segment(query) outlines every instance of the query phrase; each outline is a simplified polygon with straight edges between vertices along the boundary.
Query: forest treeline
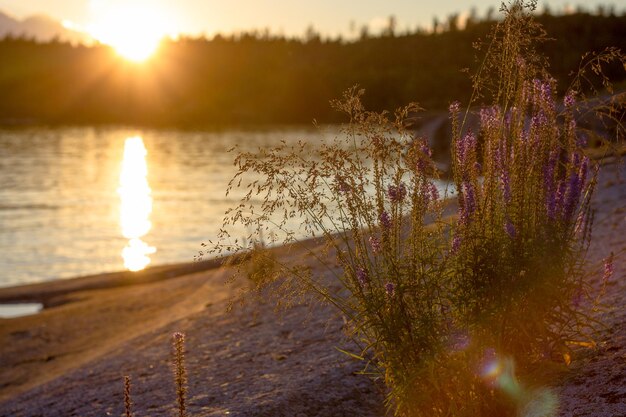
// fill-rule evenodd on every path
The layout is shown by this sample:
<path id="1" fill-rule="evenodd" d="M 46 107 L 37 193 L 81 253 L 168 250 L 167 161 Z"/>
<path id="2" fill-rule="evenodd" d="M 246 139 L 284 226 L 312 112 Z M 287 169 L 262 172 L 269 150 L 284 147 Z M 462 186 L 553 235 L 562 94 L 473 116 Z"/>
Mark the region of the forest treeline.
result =
<path id="1" fill-rule="evenodd" d="M 471 93 L 469 74 L 479 65 L 473 43 L 486 38 L 493 21 L 470 21 L 462 31 L 450 20 L 443 30 L 433 33 L 420 32 L 397 34 L 391 29 L 375 37 L 363 32 L 358 40 L 322 39 L 313 32 L 302 39 L 293 39 L 256 32 L 227 37 L 217 35 L 213 39 L 187 38 L 164 42 L 154 59 L 141 65 L 123 60 L 107 46 L 78 46 L 56 41 L 43 43 L 21 38 L 6 38 L 0 41 L 0 123 L 94 124 L 103 123 L 167 126 L 194 126 L 246 124 L 331 122 L 339 117 L 330 107 L 329 100 L 340 96 L 343 91 L 356 84 L 366 89 L 365 104 L 373 110 L 391 109 L 415 100 L 427 110 L 445 109 L 452 100 L 467 101 Z M 595 15 L 584 13 L 556 16 L 544 13 L 537 18 L 552 39 L 541 44 L 538 51 L 548 56 L 551 71 L 561 89 L 567 87 L 584 53 L 614 46 L 626 51 L 626 15 Z M 614 81 L 624 82 L 624 69 L 615 67 L 607 71 Z"/>

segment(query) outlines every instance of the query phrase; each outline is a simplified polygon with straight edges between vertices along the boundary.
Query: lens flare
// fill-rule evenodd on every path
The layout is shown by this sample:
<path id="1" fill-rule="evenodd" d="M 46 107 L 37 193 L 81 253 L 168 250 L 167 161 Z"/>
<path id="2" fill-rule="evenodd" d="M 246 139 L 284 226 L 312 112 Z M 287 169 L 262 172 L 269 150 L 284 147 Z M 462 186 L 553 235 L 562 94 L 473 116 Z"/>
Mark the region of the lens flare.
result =
<path id="1" fill-rule="evenodd" d="M 515 374 L 515 364 L 512 358 L 504 357 L 499 357 L 493 349 L 488 349 L 485 353 L 481 371 L 481 375 L 489 386 L 496 388 L 507 394 L 517 405 L 518 411 L 517 415 L 521 417 L 555 417 L 558 413 L 558 397 L 551 388 L 542 387 L 538 388 L 529 388 L 524 386 L 517 378 Z"/>
<path id="2" fill-rule="evenodd" d="M 118 192 L 120 196 L 120 225 L 123 236 L 129 240 L 128 244 L 122 251 L 122 257 L 126 268 L 132 271 L 137 271 L 145 268 L 150 262 L 149 255 L 155 253 L 156 249 L 143 242 L 140 238 L 146 235 L 152 227 L 149 218 L 152 208 L 151 190 L 148 183 L 147 176 L 148 171 L 146 159 L 147 151 L 140 136 L 126 138 Z"/>

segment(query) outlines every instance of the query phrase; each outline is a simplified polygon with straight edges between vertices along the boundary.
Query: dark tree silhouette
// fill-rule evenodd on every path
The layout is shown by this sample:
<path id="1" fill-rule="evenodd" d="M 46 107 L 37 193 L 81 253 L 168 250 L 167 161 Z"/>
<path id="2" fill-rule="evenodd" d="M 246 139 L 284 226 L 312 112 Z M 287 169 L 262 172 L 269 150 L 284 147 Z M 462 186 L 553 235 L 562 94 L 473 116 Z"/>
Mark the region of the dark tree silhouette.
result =
<path id="1" fill-rule="evenodd" d="M 429 110 L 445 109 L 452 100 L 467 102 L 471 92 L 471 83 L 463 68 L 475 69 L 477 62 L 472 44 L 479 39 L 485 39 L 492 22 L 476 20 L 466 28 L 435 33 L 422 31 L 405 34 L 395 32 L 395 20 L 390 19 L 387 35 L 372 36 L 364 26 L 358 40 L 352 42 L 323 38 L 311 27 L 304 39 L 291 39 L 264 31 L 256 31 L 227 36 L 216 36 L 211 40 L 189 37 L 164 43 L 154 60 L 145 65 L 131 64 L 118 57 L 110 48 L 103 46 L 74 46 L 56 41 L 42 44 L 28 39 L 7 37 L 0 43 L 0 121 L 6 123 L 113 123 L 184 126 L 273 123 L 309 123 L 314 119 L 324 122 L 337 121 L 337 114 L 331 110 L 328 102 L 356 83 L 366 89 L 365 105 L 372 110 L 391 109 L 415 100 Z M 569 85 L 571 71 L 577 69 L 582 54 L 612 46 L 626 50 L 626 16 L 577 13 L 565 16 L 541 15 L 536 17 L 554 40 L 541 44 L 540 49 L 550 60 L 552 72 L 562 89 Z M 607 74 L 622 84 L 625 77 L 622 67 L 610 67 Z"/>

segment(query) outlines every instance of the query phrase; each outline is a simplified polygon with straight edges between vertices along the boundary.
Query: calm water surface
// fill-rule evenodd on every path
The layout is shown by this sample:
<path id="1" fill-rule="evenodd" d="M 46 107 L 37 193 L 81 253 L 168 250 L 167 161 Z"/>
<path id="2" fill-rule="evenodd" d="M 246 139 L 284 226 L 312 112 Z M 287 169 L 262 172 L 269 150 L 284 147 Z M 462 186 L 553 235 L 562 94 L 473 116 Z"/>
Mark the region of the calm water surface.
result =
<path id="1" fill-rule="evenodd" d="M 336 132 L 303 128 L 248 131 L 203 132 L 142 130 L 117 128 L 0 129 L 0 286 L 71 277 L 124 269 L 140 269 L 147 265 L 192 261 L 204 242 L 215 237 L 227 209 L 234 206 L 238 195 L 225 196 L 226 185 L 234 174 L 233 155 L 227 150 L 236 144 L 246 151 L 275 145 L 280 141 L 319 140 Z"/>

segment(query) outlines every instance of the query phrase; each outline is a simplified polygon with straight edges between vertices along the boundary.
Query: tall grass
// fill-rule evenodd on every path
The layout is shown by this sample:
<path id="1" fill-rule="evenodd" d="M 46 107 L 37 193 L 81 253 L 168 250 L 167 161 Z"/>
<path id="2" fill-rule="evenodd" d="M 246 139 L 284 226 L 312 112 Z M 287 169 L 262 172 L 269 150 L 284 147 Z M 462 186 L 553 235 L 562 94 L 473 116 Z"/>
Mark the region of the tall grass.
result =
<path id="1" fill-rule="evenodd" d="M 498 24 L 487 44 L 487 55 L 476 77 L 475 99 L 488 96 L 493 102 L 479 111 L 480 125 L 474 133 L 465 125 L 466 115 L 458 102 L 451 105 L 453 192 L 458 209 L 457 216 L 445 217 L 451 191 L 440 192 L 435 183 L 438 175 L 427 138 L 414 137 L 405 127 L 419 107 L 412 104 L 391 114 L 366 111 L 361 102 L 363 91 L 353 88 L 332 105 L 346 114 L 350 122 L 332 142 L 314 145 L 302 143 L 237 155 L 239 171 L 230 186 L 249 188 L 240 205 L 227 213 L 221 242 L 214 247 L 215 252 L 246 250 L 242 245 L 228 242 L 227 226 L 241 222 L 252 230 L 264 228 L 276 239 L 281 234 L 283 243 L 298 242 L 290 225 L 297 218 L 308 236 L 324 237 L 327 253 L 310 252 L 329 272 L 315 275 L 304 266 L 280 265 L 284 277 L 277 284 L 292 295 L 308 290 L 335 306 L 351 321 L 354 339 L 362 349 L 353 355 L 368 361 L 368 366 L 388 387 L 387 409 L 401 416 L 444 416 L 513 415 L 530 406 L 528 386 L 538 366 L 551 358 L 570 363 L 569 343 L 590 340 L 590 323 L 582 299 L 587 294 L 584 267 L 593 219 L 590 201 L 595 186 L 597 169 L 585 155 L 574 117 L 577 93 L 570 90 L 561 103 L 556 100 L 554 81 L 548 77 L 543 61 L 533 50 L 533 41 L 544 36 L 531 14 L 536 2 L 513 1 L 503 8 L 505 20 Z M 336 291 L 331 276 L 349 291 Z"/>
<path id="2" fill-rule="evenodd" d="M 172 336 L 172 361 L 173 381 L 175 388 L 176 415 L 179 417 L 189 417 L 187 405 L 187 387 L 188 383 L 187 376 L 187 371 L 184 360 L 185 346 L 185 334 L 180 332 L 175 332 Z M 123 391 L 125 417 L 133 417 L 132 407 L 134 403 L 131 396 L 131 377 L 127 375 L 123 377 L 124 390 Z"/>
<path id="3" fill-rule="evenodd" d="M 185 334 L 177 332 L 172 335 L 173 357 L 173 364 L 174 380 L 176 388 L 176 400 L 178 411 L 178 417 L 187 417 L 187 403 L 186 399 L 187 391 L 187 373 L 184 361 L 185 339 Z"/>
<path id="4" fill-rule="evenodd" d="M 124 399 L 125 417 L 132 417 L 132 408 L 131 387 L 131 380 L 130 376 L 124 376 Z"/>

